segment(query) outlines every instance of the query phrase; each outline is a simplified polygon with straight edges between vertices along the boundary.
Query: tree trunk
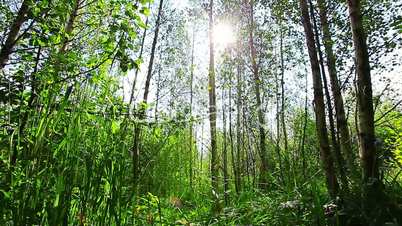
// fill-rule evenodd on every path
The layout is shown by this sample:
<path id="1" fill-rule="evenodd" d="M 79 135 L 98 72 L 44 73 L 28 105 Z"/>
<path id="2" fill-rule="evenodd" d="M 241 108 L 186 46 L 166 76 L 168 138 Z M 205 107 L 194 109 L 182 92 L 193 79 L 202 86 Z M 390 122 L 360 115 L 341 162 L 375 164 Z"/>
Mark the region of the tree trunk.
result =
<path id="1" fill-rule="evenodd" d="M 222 155 L 223 159 L 223 173 L 224 179 L 223 177 L 224 191 L 224 198 L 225 204 L 227 207 L 229 198 L 228 196 L 228 192 L 229 188 L 228 187 L 228 183 L 227 156 L 227 141 L 226 122 L 226 110 L 227 110 L 225 106 L 225 92 L 224 88 L 222 88 L 222 105 L 223 129 L 223 151 Z M 226 85 L 222 86 L 224 87 Z"/>
<path id="2" fill-rule="evenodd" d="M 144 120 L 146 116 L 146 107 L 148 100 L 149 89 L 152 76 L 153 65 L 154 61 L 156 46 L 157 44 L 160 25 L 161 16 L 163 8 L 163 0 L 160 0 L 154 35 L 153 41 L 152 43 L 150 59 L 149 63 L 148 68 L 144 92 L 143 100 L 140 106 L 138 120 Z M 133 174 L 134 184 L 136 184 L 139 178 L 140 169 L 139 164 L 140 166 L 139 157 L 139 145 L 140 141 L 141 125 L 137 124 L 134 131 L 134 139 L 132 152 L 133 170 Z"/>
<path id="3" fill-rule="evenodd" d="M 324 64 L 323 54 L 321 50 L 321 45 L 318 28 L 314 12 L 314 8 L 311 0 L 309 0 L 310 6 L 310 11 L 311 17 L 313 21 L 313 26 L 315 35 L 315 39 L 319 58 L 319 62 L 321 70 L 323 83 L 324 85 L 324 90 L 327 104 L 328 116 L 330 127 L 331 140 L 338 168 L 339 173 L 343 188 L 347 190 L 348 186 L 346 175 L 344 169 L 345 162 L 341 152 L 340 146 L 337 137 L 332 107 L 331 99 L 329 91 Z"/>
<path id="4" fill-rule="evenodd" d="M 250 162 L 249 157 L 249 153 L 251 149 L 249 141 L 251 140 L 245 138 L 249 138 L 250 132 L 247 126 L 249 122 L 246 122 L 247 117 L 246 116 L 246 108 L 247 103 L 243 98 L 242 100 L 242 148 L 243 152 L 240 156 L 240 168 L 239 166 L 240 171 L 238 172 L 240 176 L 242 182 L 241 187 L 244 188 L 246 187 L 246 183 L 243 179 L 244 173 L 246 174 L 248 184 L 250 184 L 249 163 Z"/>
<path id="5" fill-rule="evenodd" d="M 229 89 L 229 131 L 230 145 L 230 149 L 232 158 L 231 159 L 233 171 L 233 176 L 235 184 L 235 189 L 237 194 L 239 194 L 238 189 L 238 185 L 236 168 L 236 164 L 234 150 L 233 136 L 232 121 L 232 84 L 231 82 Z"/>
<path id="6" fill-rule="evenodd" d="M 336 64 L 336 59 L 335 55 L 333 51 L 333 45 L 332 36 L 330 31 L 329 26 L 327 15 L 327 8 L 325 0 L 318 0 L 318 5 L 322 31 L 323 33 L 323 42 L 325 49 L 327 59 L 327 63 L 331 86 L 331 90 L 333 95 L 335 107 L 337 126 L 340 139 L 339 140 L 342 153 L 346 156 L 347 164 L 349 169 L 352 173 L 356 171 L 355 158 L 353 152 L 350 136 L 347 120 L 346 120 L 344 104 L 340 86 L 337 73 Z"/>
<path id="7" fill-rule="evenodd" d="M 219 211 L 219 202 L 217 192 L 218 194 L 218 155 L 217 151 L 216 130 L 216 99 L 215 76 L 214 48 L 213 31 L 214 22 L 213 19 L 213 7 L 214 1 L 210 0 L 209 9 L 209 56 L 209 79 L 208 83 L 209 97 L 209 112 L 210 128 L 211 150 L 211 167 L 210 165 L 211 173 L 211 179 L 212 191 L 214 202 L 213 212 L 216 213 Z"/>
<path id="8" fill-rule="evenodd" d="M 203 155 L 204 151 L 203 146 L 204 146 L 203 142 L 201 146 L 200 161 L 200 177 L 202 176 L 203 172 Z M 202 122 L 201 131 L 201 137 L 204 137 L 204 122 Z"/>
<path id="9" fill-rule="evenodd" d="M 159 63 L 158 68 L 158 74 L 156 88 L 156 97 L 155 110 L 154 114 L 155 120 L 155 122 L 158 122 L 158 113 L 159 107 L 160 91 L 161 87 L 160 83 L 162 67 L 161 63 Z M 161 54 L 158 55 L 161 57 Z"/>
<path id="10" fill-rule="evenodd" d="M 279 179 L 282 183 L 283 186 L 285 183 L 285 178 L 283 172 L 284 171 L 282 165 L 282 158 L 280 150 L 281 132 L 280 130 L 281 126 L 281 116 L 280 118 L 281 112 L 281 101 L 279 87 L 280 87 L 279 80 L 277 73 L 275 73 L 276 88 L 275 93 L 276 91 L 276 131 L 277 135 L 276 144 L 276 151 L 279 164 L 280 177 Z"/>
<path id="11" fill-rule="evenodd" d="M 68 36 L 72 34 L 74 28 L 74 24 L 77 16 L 78 15 L 78 11 L 81 4 L 80 0 L 76 0 L 74 3 L 74 7 L 72 12 L 69 17 L 69 19 L 66 25 L 65 30 L 65 31 L 67 35 L 63 38 L 62 45 L 59 50 L 60 53 L 65 53 L 68 47 L 69 39 L 68 41 Z"/>
<path id="12" fill-rule="evenodd" d="M 246 117 L 245 112 L 243 107 L 243 124 L 245 133 L 242 134 L 246 134 L 247 140 L 248 151 L 244 154 L 246 155 L 246 160 L 245 162 L 246 166 L 246 170 L 248 181 L 248 185 L 250 185 L 250 171 L 253 178 L 252 179 L 252 187 L 255 188 L 256 184 L 256 175 L 257 177 L 256 170 L 256 160 L 255 158 L 253 149 L 258 150 L 258 145 L 253 139 L 253 132 L 249 126 L 247 126 L 251 124 L 251 119 Z M 246 138 L 243 138 L 244 141 Z M 255 148 L 252 147 L 254 146 Z M 258 186 L 260 185 L 259 183 Z"/>
<path id="13" fill-rule="evenodd" d="M 259 128 L 260 142 L 259 153 L 261 161 L 260 171 L 259 186 L 262 190 L 267 188 L 268 168 L 268 160 L 266 142 L 266 132 L 264 127 L 265 123 L 264 114 L 261 107 L 261 99 L 260 88 L 261 80 L 259 76 L 259 70 L 256 59 L 257 55 L 254 43 L 253 31 L 254 27 L 254 18 L 253 20 L 254 14 L 254 1 L 252 0 L 250 2 L 250 22 L 249 41 L 251 56 L 252 69 L 254 77 L 254 86 L 256 98 L 258 118 Z"/>
<path id="14" fill-rule="evenodd" d="M 163 9 L 163 0 L 160 0 L 160 1 L 157 18 L 156 23 L 155 31 L 151 49 L 150 61 L 149 62 L 147 74 L 144 91 L 143 99 L 143 103 L 146 104 L 147 104 L 149 92 L 149 89 L 153 71 L 153 67 L 155 54 L 156 46 L 158 41 L 158 37 L 159 33 L 161 16 Z"/>
<path id="15" fill-rule="evenodd" d="M 241 190 L 241 157 L 242 143 L 241 130 L 242 98 L 242 83 L 241 79 L 242 69 L 243 64 L 239 61 L 241 61 L 241 54 L 239 50 L 238 52 L 238 62 L 239 60 L 237 67 L 237 98 L 236 111 L 237 111 L 236 120 L 236 166 L 233 166 L 234 170 L 235 178 L 235 187 L 237 194 L 239 194 Z M 240 42 L 238 42 L 238 49 L 240 49 Z"/>
<path id="16" fill-rule="evenodd" d="M 309 116 L 308 107 L 308 76 L 306 72 L 305 79 L 305 94 L 304 113 L 304 119 L 302 135 L 300 145 L 300 151 L 302 159 L 302 171 L 304 179 L 308 178 L 307 177 L 306 173 L 307 165 L 305 153 L 305 144 L 307 125 Z"/>
<path id="17" fill-rule="evenodd" d="M 358 0 L 347 0 L 348 4 L 354 44 L 356 64 L 357 82 L 357 98 L 359 114 L 358 115 L 359 122 L 358 124 L 361 161 L 363 170 L 363 180 L 364 184 L 363 188 L 364 202 L 365 209 L 368 213 L 374 210 L 377 199 L 375 199 L 381 195 L 381 188 L 379 178 L 379 173 L 375 141 L 373 101 L 372 98 L 372 91 L 371 76 L 369 60 L 368 47 L 366 41 L 366 35 L 363 26 L 360 1 Z"/>
<path id="18" fill-rule="evenodd" d="M 190 190 L 193 190 L 193 140 L 193 120 L 192 116 L 193 104 L 193 90 L 194 70 L 194 59 L 195 39 L 195 27 L 193 24 L 192 41 L 191 59 L 190 74 L 190 119 L 189 138 L 190 152 L 189 171 L 189 178 Z"/>
<path id="19" fill-rule="evenodd" d="M 31 90 L 30 95 L 27 106 L 28 110 L 26 110 L 21 118 L 21 124 L 19 130 L 21 136 L 22 136 L 27 122 L 28 122 L 28 118 L 30 111 L 29 111 L 33 106 L 33 104 L 36 98 L 37 88 L 36 73 L 37 75 L 40 60 L 40 56 L 42 49 L 39 45 L 36 57 L 36 61 L 34 69 L 30 76 Z M 75 21 L 77 17 L 79 8 L 81 5 L 81 0 L 75 0 L 73 7 L 73 11 L 69 14 L 69 18 L 65 27 L 66 34 L 70 36 L 73 31 Z M 66 53 L 69 41 L 67 36 L 65 35 L 63 38 L 61 45 L 58 52 L 60 54 Z M 58 61 L 54 64 L 56 68 L 56 74 L 61 70 L 60 64 Z M 72 85 L 66 90 L 72 90 L 73 86 Z M 25 0 L 24 3 L 27 4 Z"/>
<path id="20" fill-rule="evenodd" d="M 285 97 L 285 88 L 284 76 L 285 68 L 284 59 L 283 40 L 282 22 L 282 18 L 281 20 L 280 27 L 280 50 L 281 70 L 281 77 L 280 81 L 281 85 L 281 119 L 283 136 L 284 142 L 284 148 L 285 152 L 288 152 L 288 139 L 286 126 L 285 119 L 285 112 L 286 108 Z"/>
<path id="21" fill-rule="evenodd" d="M 313 30 L 311 25 L 307 2 L 306 0 L 300 0 L 300 6 L 302 18 L 310 60 L 313 79 L 314 94 L 314 98 L 316 121 L 317 136 L 319 141 L 320 149 L 320 156 L 323 163 L 324 170 L 326 175 L 327 185 L 328 190 L 331 196 L 334 198 L 338 192 L 338 184 L 333 165 L 332 157 L 330 151 L 328 135 L 326 125 L 325 108 L 320 70 L 315 43 Z"/>
<path id="22" fill-rule="evenodd" d="M 134 78 L 131 90 L 131 94 L 129 102 L 129 106 L 128 107 L 130 111 L 130 109 L 132 104 L 135 100 L 135 90 L 137 79 L 138 79 L 139 67 L 137 67 L 135 71 Z M 149 23 L 148 16 L 145 23 L 146 27 L 144 30 L 141 42 L 140 52 L 138 57 L 141 58 L 142 58 L 144 48 L 145 40 L 147 33 L 147 31 L 148 21 Z M 128 112 L 130 112 L 129 110 Z"/>
<path id="23" fill-rule="evenodd" d="M 23 23 L 28 20 L 28 19 L 27 15 L 29 11 L 29 0 L 24 0 L 21 5 L 18 12 L 16 17 L 12 24 L 11 24 L 9 32 L 3 46 L 2 47 L 0 51 L 0 70 L 2 70 L 5 66 L 6 65 L 10 55 L 16 43 L 17 37 Z"/>

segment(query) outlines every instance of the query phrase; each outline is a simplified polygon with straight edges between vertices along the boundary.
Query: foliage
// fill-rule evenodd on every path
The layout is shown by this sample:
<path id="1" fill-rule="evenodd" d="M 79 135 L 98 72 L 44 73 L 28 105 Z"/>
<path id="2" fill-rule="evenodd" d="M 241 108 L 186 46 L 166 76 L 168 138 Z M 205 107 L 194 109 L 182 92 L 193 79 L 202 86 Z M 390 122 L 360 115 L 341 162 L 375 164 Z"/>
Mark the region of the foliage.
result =
<path id="1" fill-rule="evenodd" d="M 182 6 L 180 1 L 166 0 L 161 13 L 160 35 L 155 46 L 157 52 L 151 57 L 150 45 L 154 35 L 158 1 L 99 0 L 28 0 L 22 1 L 4 0 L 0 6 L 0 49 L 4 52 L 6 40 L 18 18 L 23 20 L 11 49 L 0 69 L 0 225 L 337 225 L 400 224 L 402 196 L 402 115 L 399 103 L 390 96 L 398 96 L 399 89 L 388 89 L 392 80 L 383 78 L 387 91 L 374 98 L 378 159 L 381 174 L 379 178 L 384 193 L 372 216 L 364 215 L 362 185 L 358 172 L 348 172 L 346 188 L 331 198 L 327 191 L 326 166 L 322 164 L 314 114 L 316 107 L 312 97 L 306 53 L 300 26 L 299 2 L 295 0 L 267 1 L 254 1 L 254 15 L 250 15 L 249 2 L 217 0 L 213 14 L 217 22 L 233 22 L 237 42 L 217 47 L 215 58 L 217 94 L 217 117 L 217 172 L 211 172 L 210 134 L 208 130 L 207 83 L 207 5 L 192 0 Z M 397 54 L 401 49 L 400 1 L 386 1 L 364 0 L 362 5 L 372 67 L 381 76 L 398 68 Z M 342 90 L 347 96 L 345 103 L 352 140 L 352 150 L 358 150 L 359 146 L 355 92 L 352 85 L 354 67 L 351 35 L 345 1 L 332 1 L 328 4 Z M 155 63 L 151 78 L 149 101 L 145 104 L 138 97 L 146 71 L 141 63 Z M 267 146 L 268 174 L 260 174 L 262 142 Z M 255 85 L 261 86 L 261 104 L 256 101 Z M 211 175 L 217 175 L 218 188 L 212 191 Z M 250 41 L 255 42 L 256 58 L 251 60 Z M 255 68 L 250 67 L 254 59 L 259 70 L 259 79 L 254 79 Z M 20 18 L 18 14 L 23 2 L 29 6 Z M 268 182 L 265 189 L 258 187 L 262 177 Z M 224 186 L 225 168 L 229 186 Z M 138 176 L 134 166 L 136 160 L 139 166 Z M 327 148 L 334 151 L 334 142 Z M 137 150 L 134 141 L 140 141 Z M 338 166 L 336 176 L 342 168 Z M 250 16 L 255 19 L 251 25 Z"/>

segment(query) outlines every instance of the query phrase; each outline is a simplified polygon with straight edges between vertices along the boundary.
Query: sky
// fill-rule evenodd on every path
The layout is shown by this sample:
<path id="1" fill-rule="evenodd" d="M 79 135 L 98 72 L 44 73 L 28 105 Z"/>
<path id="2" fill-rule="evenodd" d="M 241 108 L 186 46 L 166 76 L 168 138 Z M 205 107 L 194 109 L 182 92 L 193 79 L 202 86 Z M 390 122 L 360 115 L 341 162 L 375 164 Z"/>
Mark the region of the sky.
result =
<path id="1" fill-rule="evenodd" d="M 174 8 L 181 9 L 183 9 L 189 6 L 189 4 L 188 0 L 171 0 L 172 3 Z"/>

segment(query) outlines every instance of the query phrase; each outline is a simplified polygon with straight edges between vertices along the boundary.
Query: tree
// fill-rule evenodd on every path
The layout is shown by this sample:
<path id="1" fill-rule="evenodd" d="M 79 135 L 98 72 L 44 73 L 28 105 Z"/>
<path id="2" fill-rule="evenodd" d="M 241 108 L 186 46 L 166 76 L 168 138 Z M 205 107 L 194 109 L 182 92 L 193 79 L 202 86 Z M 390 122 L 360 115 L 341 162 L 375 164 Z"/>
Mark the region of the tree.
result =
<path id="1" fill-rule="evenodd" d="M 227 151 L 227 143 L 226 118 L 226 111 L 225 92 L 225 87 L 227 82 L 225 77 L 225 81 L 223 82 L 222 95 L 222 112 L 223 132 L 223 145 L 222 143 L 223 149 L 222 157 L 223 159 L 223 175 L 224 195 L 225 205 L 228 205 L 229 201 L 229 185 L 228 170 Z"/>
<path id="2" fill-rule="evenodd" d="M 347 160 L 348 167 L 351 172 L 355 171 L 354 155 L 352 151 L 351 138 L 350 139 L 349 129 L 345 114 L 345 109 L 342 95 L 337 72 L 336 65 L 336 59 L 335 55 L 333 51 L 333 44 L 332 35 L 329 26 L 327 15 L 327 4 L 325 0 L 318 0 L 319 17 L 320 17 L 323 40 L 327 61 L 328 70 L 330 79 L 332 95 L 334 99 L 334 104 L 335 108 L 336 116 L 337 127 L 340 139 L 339 140 L 342 153 L 347 156 L 346 160 Z"/>
<path id="3" fill-rule="evenodd" d="M 194 59 L 195 39 L 195 27 L 193 27 L 192 36 L 191 54 L 190 75 L 190 116 L 189 135 L 190 155 L 189 170 L 190 168 L 189 177 L 190 188 L 192 191 L 193 185 L 193 135 L 194 137 L 193 128 L 193 115 L 192 117 L 193 111 L 193 97 L 194 91 L 193 93 L 194 73 L 194 69 L 195 65 L 194 64 Z"/>
<path id="4" fill-rule="evenodd" d="M 29 0 L 24 0 L 21 5 L 15 18 L 15 19 L 11 25 L 6 39 L 0 51 L 0 70 L 2 70 L 5 66 L 8 60 L 13 48 L 20 37 L 18 37 L 19 32 L 24 22 L 28 20 L 28 14 L 30 9 L 29 6 L 30 3 Z"/>
<path id="5" fill-rule="evenodd" d="M 331 154 L 330 149 L 327 129 L 326 124 L 325 112 L 325 108 L 322 83 L 320 70 L 315 43 L 314 35 L 310 19 L 307 2 L 306 0 L 299 0 L 302 17 L 302 20 L 306 38 L 306 40 L 311 67 L 313 80 L 314 94 L 314 105 L 315 109 L 317 134 L 319 141 L 320 151 L 320 155 L 323 165 L 326 176 L 327 186 L 328 190 L 330 194 L 333 198 L 337 195 L 338 191 L 338 184 L 334 168 Z"/>
<path id="6" fill-rule="evenodd" d="M 367 51 L 363 53 L 363 68 L 377 75 L 372 77 L 372 96 L 366 96 L 367 86 L 358 87 L 352 35 L 346 1 L 304 0 L 242 0 L 177 1 L 129 0 L 27 0 L 28 10 L 16 36 L 0 76 L 0 225 L 170 225 L 174 224 L 265 225 L 277 224 L 290 225 L 366 225 L 401 224 L 400 200 L 402 177 L 402 112 L 398 82 L 399 62 L 402 40 L 400 36 L 402 0 L 360 0 L 360 29 L 355 37 L 364 32 Z M 374 115 L 375 143 L 374 173 L 366 172 L 363 179 L 352 169 L 357 148 L 367 151 L 359 142 L 360 131 L 367 132 L 360 123 L 358 111 L 365 112 L 361 103 L 371 98 Z M 0 9 L 0 53 L 12 35 L 11 29 L 25 0 L 3 0 Z M 343 134 L 339 117 L 343 118 L 348 135 Z M 367 157 L 358 168 L 367 171 Z"/>
<path id="7" fill-rule="evenodd" d="M 370 65 L 365 31 L 363 25 L 363 20 L 361 12 L 361 5 L 360 0 L 347 0 L 348 5 L 353 38 L 353 42 L 355 51 L 357 81 L 357 92 L 358 114 L 359 144 L 363 174 L 363 191 L 365 210 L 369 213 L 376 210 L 373 208 L 376 206 L 377 198 L 381 196 L 377 155 L 375 140 L 374 125 L 374 117 L 373 102 Z"/>
<path id="8" fill-rule="evenodd" d="M 238 194 L 241 190 L 241 169 L 242 171 L 241 162 L 242 139 L 241 132 L 241 126 L 242 104 L 242 79 L 241 81 L 242 72 L 241 67 L 242 67 L 240 62 L 238 62 L 237 70 L 236 75 L 236 87 L 237 91 L 236 104 L 236 157 L 233 156 L 231 157 L 236 159 L 236 163 L 233 167 L 235 178 L 235 189 Z M 238 51 L 238 61 L 240 61 L 240 51 Z M 239 44 L 238 47 L 240 49 Z"/>
<path id="9" fill-rule="evenodd" d="M 332 147 L 337 163 L 339 173 L 343 188 L 346 190 L 348 189 L 348 183 L 345 172 L 344 167 L 344 159 L 342 155 L 336 132 L 334 120 L 332 104 L 328 86 L 324 64 L 323 54 L 321 50 L 321 43 L 319 34 L 318 27 L 315 17 L 313 4 L 310 0 L 310 9 L 311 17 L 313 21 L 313 26 L 318 54 L 319 62 L 321 70 L 322 79 L 324 87 L 324 91 L 326 100 L 328 116 Z"/>
<path id="10" fill-rule="evenodd" d="M 241 154 L 242 146 L 244 146 L 244 139 L 242 140 L 241 122 L 242 110 L 242 100 L 243 90 L 242 92 L 243 81 L 242 79 L 244 63 L 242 61 L 242 51 L 243 47 L 239 38 L 236 42 L 237 51 L 236 54 L 236 61 L 237 65 L 236 70 L 236 124 L 236 153 L 235 157 L 232 153 L 233 164 L 235 162 L 237 163 L 233 165 L 233 172 L 235 176 L 235 188 L 238 195 L 241 190 L 241 173 L 242 169 L 241 165 Z M 241 19 L 241 11 L 239 14 Z M 244 138 L 244 133 L 243 136 Z"/>
<path id="11" fill-rule="evenodd" d="M 250 22 L 249 27 L 250 25 L 249 36 L 249 41 L 251 56 L 252 71 L 254 80 L 254 89 L 256 98 L 258 119 L 259 137 L 259 153 L 261 162 L 260 171 L 259 185 L 261 189 L 266 189 L 268 184 L 268 160 L 266 140 L 265 120 L 261 102 L 261 95 L 260 86 L 262 82 L 260 78 L 259 71 L 259 67 L 257 61 L 257 54 L 254 42 L 253 29 L 254 31 L 254 1 L 250 0 L 249 7 L 250 12 L 249 16 Z"/>
<path id="12" fill-rule="evenodd" d="M 145 119 L 146 115 L 146 110 L 148 101 L 149 89 L 153 71 L 153 67 L 156 47 L 158 41 L 158 37 L 160 25 L 161 17 L 163 9 L 163 0 L 159 0 L 159 5 L 155 28 L 153 42 L 152 41 L 151 53 L 148 68 L 146 80 L 144 90 L 143 99 L 139 111 L 138 119 L 141 120 Z M 140 170 L 140 164 L 139 160 L 140 150 L 139 151 L 140 141 L 141 125 L 136 125 L 134 132 L 134 139 L 132 152 L 133 170 L 133 175 L 134 183 L 137 183 Z M 131 91 L 134 92 L 134 90 Z M 144 35 L 145 37 L 145 32 Z"/>
<path id="13" fill-rule="evenodd" d="M 214 1 L 210 0 L 209 5 L 209 9 L 208 13 L 209 17 L 209 72 L 208 79 L 209 101 L 209 119 L 210 123 L 211 155 L 211 164 L 210 162 L 212 192 L 214 203 L 213 212 L 216 213 L 219 209 L 218 190 L 219 192 L 218 177 L 219 172 L 218 169 L 218 160 L 216 130 L 216 117 L 217 119 L 216 110 L 216 98 L 215 75 L 215 69 L 214 46 L 214 30 L 213 32 L 214 26 L 213 12 L 214 6 Z"/>
<path id="14" fill-rule="evenodd" d="M 134 79 L 131 90 L 131 93 L 129 103 L 129 109 L 130 109 L 132 104 L 135 100 L 135 93 L 136 83 L 138 78 L 138 74 L 140 69 L 139 65 L 138 65 L 135 70 Z M 148 16 L 145 23 L 145 29 L 144 29 L 141 41 L 139 56 L 139 59 L 142 59 L 143 54 L 144 50 L 145 40 L 147 35 L 148 23 L 149 21 Z"/>

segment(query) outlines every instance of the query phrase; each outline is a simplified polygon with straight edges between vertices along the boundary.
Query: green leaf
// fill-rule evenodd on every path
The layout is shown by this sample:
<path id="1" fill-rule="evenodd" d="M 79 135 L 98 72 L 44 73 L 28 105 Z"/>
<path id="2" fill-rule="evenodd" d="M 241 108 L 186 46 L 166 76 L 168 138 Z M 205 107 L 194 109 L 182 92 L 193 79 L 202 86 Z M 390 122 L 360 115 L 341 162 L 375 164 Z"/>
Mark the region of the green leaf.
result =
<path id="1" fill-rule="evenodd" d="M 140 28 L 145 29 L 147 28 L 147 26 L 143 21 L 140 16 L 137 15 L 135 18 L 136 19 L 136 23 Z"/>
<path id="2" fill-rule="evenodd" d="M 112 134 L 116 134 L 120 129 L 120 122 L 114 121 L 112 121 L 111 130 L 112 128 Z"/>
<path id="3" fill-rule="evenodd" d="M 6 198 L 7 199 L 9 199 L 11 195 L 10 192 L 7 192 L 1 189 L 0 188 L 0 193 L 1 191 Z"/>
<path id="4" fill-rule="evenodd" d="M 109 184 L 108 180 L 105 179 L 104 182 L 105 180 L 104 189 L 105 193 L 108 194 L 110 193 L 110 182 Z"/>
<path id="5" fill-rule="evenodd" d="M 141 102 L 140 105 L 140 109 L 147 110 L 145 109 L 149 108 L 149 104 L 145 103 L 146 102 Z"/>
<path id="6" fill-rule="evenodd" d="M 150 9 L 146 7 L 145 7 L 141 9 L 140 12 L 141 13 L 146 16 L 149 16 L 150 14 Z"/>
<path id="7" fill-rule="evenodd" d="M 136 59 L 134 62 L 134 66 L 136 69 L 140 69 L 140 67 L 143 62 L 144 61 L 140 58 Z"/>
<path id="8" fill-rule="evenodd" d="M 53 207 L 57 207 L 59 204 L 59 199 L 60 195 L 58 194 L 56 194 L 56 197 L 54 202 Z"/>

